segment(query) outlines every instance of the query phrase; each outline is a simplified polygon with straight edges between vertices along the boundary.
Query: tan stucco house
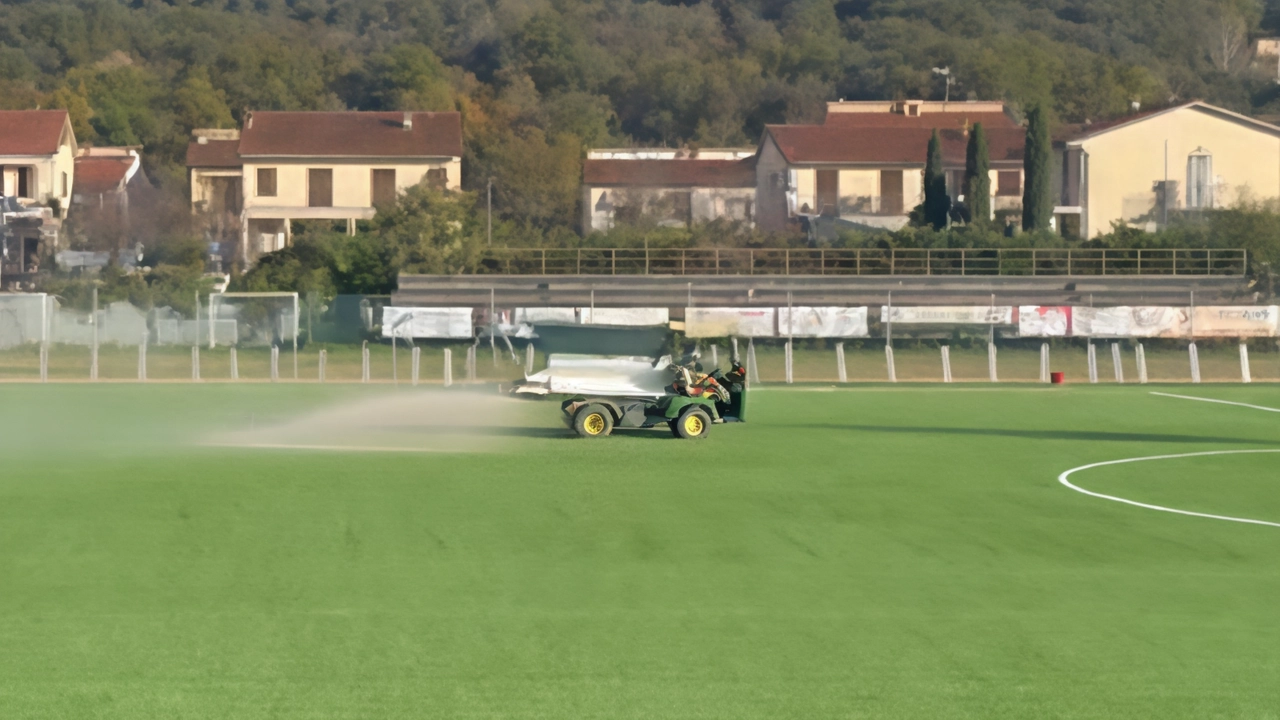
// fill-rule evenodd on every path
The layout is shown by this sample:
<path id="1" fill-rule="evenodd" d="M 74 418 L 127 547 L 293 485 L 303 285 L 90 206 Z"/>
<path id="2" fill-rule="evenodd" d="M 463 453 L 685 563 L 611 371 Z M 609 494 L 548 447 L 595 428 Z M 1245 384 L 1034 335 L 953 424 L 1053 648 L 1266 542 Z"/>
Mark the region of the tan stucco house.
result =
<path id="1" fill-rule="evenodd" d="M 819 216 L 832 217 L 866 226 L 897 229 L 907 224 L 909 212 L 923 200 L 923 172 L 932 131 L 939 130 L 949 194 L 955 199 L 960 199 L 969 129 L 980 122 L 988 138 L 993 212 L 1020 212 L 1025 131 L 999 102 L 943 102 L 908 100 L 828 103 L 824 123 L 811 125 L 767 125 L 761 140 L 756 165 L 756 222 L 764 230 L 781 230 L 794 218 Z"/>
<path id="2" fill-rule="evenodd" d="M 686 226 L 722 218 L 752 224 L 755 193 L 754 149 L 667 150 L 605 149 L 589 151 L 583 167 L 583 232 L 606 231 L 618 223 L 652 222 L 664 226 Z"/>
<path id="3" fill-rule="evenodd" d="M 1058 144 L 1061 161 L 1061 196 L 1055 214 L 1060 227 L 1086 238 L 1109 232 L 1116 222 L 1154 231 L 1179 214 L 1229 206 L 1242 201 L 1280 198 L 1280 127 L 1198 101 L 1146 112 L 1111 122 L 1068 129 Z"/>
<path id="4" fill-rule="evenodd" d="M 74 164 L 77 151 L 77 143 L 66 110 L 22 110 L 18 111 L 0 111 L 0 195 L 18 198 L 23 201 L 47 205 L 53 203 L 59 205 L 61 218 L 65 218 L 74 187 Z"/>
<path id="5" fill-rule="evenodd" d="M 460 113 L 451 112 L 277 112 L 257 111 L 247 114 L 238 137 L 209 132 L 195 137 L 188 150 L 193 208 L 218 216 L 239 210 L 241 261 L 248 265 L 260 254 L 281 249 L 289 243 L 292 220 L 328 220 L 345 222 L 348 232 L 354 233 L 357 220 L 373 218 L 378 205 L 394 202 L 401 192 L 424 181 L 449 190 L 460 190 L 462 145 Z M 237 209 L 233 198 L 238 174 L 240 201 Z"/>

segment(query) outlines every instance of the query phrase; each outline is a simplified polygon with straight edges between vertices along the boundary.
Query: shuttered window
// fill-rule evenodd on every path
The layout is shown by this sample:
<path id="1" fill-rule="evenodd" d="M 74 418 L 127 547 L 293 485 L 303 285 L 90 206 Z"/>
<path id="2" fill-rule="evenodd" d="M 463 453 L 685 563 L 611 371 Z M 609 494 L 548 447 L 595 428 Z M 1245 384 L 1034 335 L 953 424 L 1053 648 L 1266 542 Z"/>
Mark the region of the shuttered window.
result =
<path id="1" fill-rule="evenodd" d="M 427 182 L 429 187 L 437 189 L 446 189 L 448 181 L 447 168 L 439 168 L 437 169 L 431 169 L 427 171 L 426 176 Z"/>
<path id="2" fill-rule="evenodd" d="M 396 171 L 392 169 L 373 169 L 371 182 L 372 186 L 371 192 L 372 202 L 375 206 L 389 205 L 394 203 L 397 197 L 396 184 Z"/>
<path id="3" fill-rule="evenodd" d="M 333 170 L 327 168 L 321 169 L 313 168 L 308 170 L 308 206 L 313 207 L 333 207 Z"/>
<path id="4" fill-rule="evenodd" d="M 256 195 L 262 197 L 273 197 L 277 195 L 277 172 L 275 168 L 258 168 L 256 175 Z"/>
<path id="5" fill-rule="evenodd" d="M 997 174 L 997 196 L 1017 196 L 1021 195 L 1021 172 L 1016 170 L 1011 171 L 999 171 Z"/>

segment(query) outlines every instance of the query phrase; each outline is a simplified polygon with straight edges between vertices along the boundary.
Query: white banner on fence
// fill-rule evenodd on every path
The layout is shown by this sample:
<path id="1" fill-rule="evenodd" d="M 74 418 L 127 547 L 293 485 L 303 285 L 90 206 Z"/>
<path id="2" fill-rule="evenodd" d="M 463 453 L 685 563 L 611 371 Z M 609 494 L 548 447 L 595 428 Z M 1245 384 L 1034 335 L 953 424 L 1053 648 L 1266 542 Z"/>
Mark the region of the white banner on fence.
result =
<path id="1" fill-rule="evenodd" d="M 1020 306 L 1018 314 L 1019 335 L 1023 337 L 1064 337 L 1068 335 L 1071 328 L 1072 307 L 1067 306 Z"/>
<path id="2" fill-rule="evenodd" d="M 1071 314 L 1072 335 L 1082 337 L 1177 338 L 1190 336 L 1190 318 L 1187 307 L 1136 306 L 1119 306 L 1098 308 L 1074 307 Z"/>
<path id="3" fill-rule="evenodd" d="M 722 308 L 686 308 L 685 333 L 687 337 L 697 338 L 706 337 L 776 337 L 776 314 L 774 308 Z"/>
<path id="4" fill-rule="evenodd" d="M 471 307 L 461 307 L 446 308 L 438 307 L 395 307 L 387 306 L 382 308 L 382 337 L 413 338 L 441 338 L 468 339 L 474 336 Z"/>
<path id="5" fill-rule="evenodd" d="M 638 327 L 663 326 L 669 323 L 669 312 L 667 308 L 601 308 L 579 307 L 526 307 L 515 309 L 514 320 L 515 324 L 535 325 L 540 324 L 585 324 Z"/>
<path id="6" fill-rule="evenodd" d="M 1192 329 L 1196 337 L 1272 337 L 1277 335 L 1278 329 L 1277 319 L 1280 315 L 1280 306 L 1205 306 L 1195 308 L 1193 315 Z"/>
<path id="7" fill-rule="evenodd" d="M 778 308 L 778 336 L 849 338 L 868 336 L 868 312 L 866 307 L 805 307 L 798 306 L 790 308 Z"/>
<path id="8" fill-rule="evenodd" d="M 1013 306 L 895 306 L 891 308 L 882 305 L 881 312 L 882 322 L 888 322 L 910 324 L 1012 324 Z"/>

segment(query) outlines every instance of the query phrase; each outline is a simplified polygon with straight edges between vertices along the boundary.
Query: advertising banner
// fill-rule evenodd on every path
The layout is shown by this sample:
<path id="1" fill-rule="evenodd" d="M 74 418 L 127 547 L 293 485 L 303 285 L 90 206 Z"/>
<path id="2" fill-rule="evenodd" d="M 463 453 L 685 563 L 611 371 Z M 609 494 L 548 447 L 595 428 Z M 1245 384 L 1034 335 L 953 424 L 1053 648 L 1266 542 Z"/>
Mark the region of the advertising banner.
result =
<path id="1" fill-rule="evenodd" d="M 1177 338 L 1190 336 L 1190 316 L 1186 307 L 1135 306 L 1117 306 L 1100 308 L 1076 307 L 1072 308 L 1072 335 L 1083 337 Z"/>
<path id="2" fill-rule="evenodd" d="M 1277 321 L 1279 308 L 1275 306 L 1207 306 L 1195 308 L 1192 320 L 1192 329 L 1195 337 L 1273 337 L 1277 335 L 1278 326 Z"/>
<path id="3" fill-rule="evenodd" d="M 1072 308 L 1068 306 L 1020 306 L 1018 314 L 1019 335 L 1023 337 L 1066 337 L 1071 329 Z"/>
<path id="4" fill-rule="evenodd" d="M 695 338 L 712 337 L 776 337 L 776 313 L 774 308 L 686 308 L 685 332 L 687 337 Z"/>
<path id="5" fill-rule="evenodd" d="M 577 307 L 530 307 L 516 309 L 514 317 L 515 324 L 535 325 L 540 324 L 586 324 L 645 327 L 667 325 L 669 321 L 669 312 L 667 308 L 603 308 Z"/>
<path id="6" fill-rule="evenodd" d="M 470 339 L 475 335 L 472 319 L 472 309 L 468 307 L 443 308 L 439 307 L 397 307 L 385 306 L 382 315 L 382 337 L 437 339 Z"/>
<path id="7" fill-rule="evenodd" d="M 970 324 L 1003 325 L 1012 324 L 1013 306 L 895 306 L 891 308 L 882 306 L 881 311 L 882 322 L 910 324 Z"/>
<path id="8" fill-rule="evenodd" d="M 868 337 L 868 309 L 864 307 L 804 307 L 796 306 L 791 308 L 778 308 L 778 333 L 780 337 L 845 338 Z"/>

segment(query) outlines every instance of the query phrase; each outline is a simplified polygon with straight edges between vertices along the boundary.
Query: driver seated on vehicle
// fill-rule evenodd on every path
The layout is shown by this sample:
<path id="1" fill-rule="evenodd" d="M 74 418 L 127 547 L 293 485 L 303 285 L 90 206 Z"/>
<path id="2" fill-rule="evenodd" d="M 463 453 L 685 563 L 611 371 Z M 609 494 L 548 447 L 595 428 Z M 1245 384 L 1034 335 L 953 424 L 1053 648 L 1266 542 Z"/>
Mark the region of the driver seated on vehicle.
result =
<path id="1" fill-rule="evenodd" d="M 692 371 L 684 366 L 678 367 L 676 380 L 672 384 L 671 389 L 674 393 L 693 398 L 708 397 L 715 397 L 724 402 L 729 402 L 729 392 L 707 373 L 703 372 L 703 366 L 699 363 L 694 363 Z"/>

